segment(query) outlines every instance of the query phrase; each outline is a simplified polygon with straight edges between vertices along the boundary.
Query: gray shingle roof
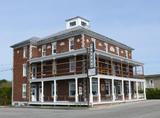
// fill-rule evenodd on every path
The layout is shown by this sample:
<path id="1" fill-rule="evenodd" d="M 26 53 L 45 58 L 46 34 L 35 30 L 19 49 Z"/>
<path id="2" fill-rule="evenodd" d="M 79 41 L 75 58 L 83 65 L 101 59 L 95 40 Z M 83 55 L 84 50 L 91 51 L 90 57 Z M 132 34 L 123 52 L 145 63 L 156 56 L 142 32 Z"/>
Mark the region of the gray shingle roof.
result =
<path id="1" fill-rule="evenodd" d="M 129 50 L 134 50 L 134 49 L 128 46 L 117 41 L 112 39 L 100 34 L 93 31 L 89 29 L 79 26 L 74 28 L 68 29 L 66 29 L 62 31 L 56 33 L 46 37 L 42 38 L 33 37 L 29 39 L 22 42 L 16 44 L 10 47 L 14 48 L 18 46 L 24 45 L 26 43 L 30 43 L 35 42 L 33 43 L 37 42 L 37 45 L 40 45 L 51 42 L 58 40 L 65 39 L 63 38 L 68 38 L 74 36 L 82 34 L 85 34 L 94 38 L 100 39 L 107 42 L 108 43 L 113 44 L 122 48 Z"/>
<path id="2" fill-rule="evenodd" d="M 15 48 L 25 46 L 23 45 L 36 44 L 39 39 L 40 41 L 40 38 L 36 37 L 32 37 L 28 39 L 21 42 L 15 44 L 11 46 L 11 48 Z"/>

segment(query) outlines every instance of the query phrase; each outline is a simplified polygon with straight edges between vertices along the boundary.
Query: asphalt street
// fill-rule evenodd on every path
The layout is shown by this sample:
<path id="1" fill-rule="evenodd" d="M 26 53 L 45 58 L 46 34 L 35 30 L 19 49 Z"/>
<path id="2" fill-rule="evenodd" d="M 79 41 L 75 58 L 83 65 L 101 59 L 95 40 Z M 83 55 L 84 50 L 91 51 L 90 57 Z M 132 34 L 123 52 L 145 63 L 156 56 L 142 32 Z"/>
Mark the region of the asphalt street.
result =
<path id="1" fill-rule="evenodd" d="M 144 101 L 129 103 L 120 104 L 104 107 L 106 106 L 101 106 L 96 108 L 72 110 L 54 109 L 48 109 L 30 108 L 9 108 L 1 107 L 0 110 L 0 118 L 160 118 L 160 100 L 152 100 L 150 101 Z"/>

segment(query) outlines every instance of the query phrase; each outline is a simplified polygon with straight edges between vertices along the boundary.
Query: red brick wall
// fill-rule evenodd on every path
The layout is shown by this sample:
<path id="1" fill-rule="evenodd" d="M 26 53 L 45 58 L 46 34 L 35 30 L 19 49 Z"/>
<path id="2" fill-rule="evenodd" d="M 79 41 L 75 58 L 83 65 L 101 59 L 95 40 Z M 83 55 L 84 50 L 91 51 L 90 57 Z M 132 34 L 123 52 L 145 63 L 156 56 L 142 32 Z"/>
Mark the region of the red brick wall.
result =
<path id="1" fill-rule="evenodd" d="M 84 38 L 84 46 L 85 48 L 90 46 L 90 45 L 92 41 L 90 36 L 85 35 Z"/>
<path id="2" fill-rule="evenodd" d="M 42 45 L 41 45 L 37 47 L 37 52 L 38 50 L 37 55 L 39 57 L 43 56 L 42 55 Z"/>
<path id="3" fill-rule="evenodd" d="M 32 58 L 34 58 L 38 57 L 38 48 L 36 47 L 32 47 Z"/>
<path id="4" fill-rule="evenodd" d="M 106 51 L 106 49 L 105 42 L 98 39 L 96 39 L 96 49 L 103 50 L 101 51 Z"/>
<path id="5" fill-rule="evenodd" d="M 14 69 L 13 72 L 13 91 L 14 89 L 13 96 L 13 100 L 16 101 L 27 101 L 28 99 L 28 97 L 25 99 L 22 98 L 22 84 L 27 84 L 27 89 L 29 84 L 28 83 L 27 77 L 23 77 L 23 64 L 25 64 L 27 60 L 27 58 L 23 59 L 23 48 L 17 48 L 19 49 L 14 49 L 13 64 Z M 28 88 L 27 90 L 27 97 L 28 95 Z M 29 52 L 28 55 L 29 57 Z M 29 50 L 29 47 L 28 48 Z"/>
<path id="6" fill-rule="evenodd" d="M 75 41 L 74 39 L 75 43 L 75 50 L 78 49 L 82 48 L 82 39 L 81 35 L 77 35 L 79 36 L 75 36 Z"/>
<path id="7" fill-rule="evenodd" d="M 126 51 L 124 49 L 120 48 L 119 49 L 119 55 L 123 57 L 126 57 Z"/>
<path id="8" fill-rule="evenodd" d="M 61 53 L 69 51 L 69 38 L 65 38 L 67 39 L 64 39 L 57 41 L 57 53 Z M 74 39 L 75 46 L 74 48 L 75 50 L 78 49 L 82 48 L 82 36 L 80 35 L 78 35 L 74 37 L 75 41 Z M 42 54 L 42 47 L 41 45 L 37 47 L 37 50 L 36 48 L 32 48 L 32 52 L 33 58 L 36 57 L 40 57 L 42 56 L 41 52 Z M 103 51 L 107 51 L 106 50 L 105 42 L 99 39 L 96 39 L 96 48 Z M 128 54 L 127 55 L 124 49 L 119 47 L 119 56 L 126 57 L 128 56 L 129 59 L 132 59 L 132 52 L 128 50 Z M 90 45 L 92 41 L 92 37 L 88 36 L 89 35 L 84 35 L 84 46 L 85 48 L 90 46 Z M 116 50 L 116 45 L 110 44 L 108 44 L 108 52 L 110 52 L 110 53 L 118 55 L 117 48 Z M 52 43 L 48 43 L 47 45 L 46 43 L 46 56 L 51 55 L 52 53 Z"/>
<path id="9" fill-rule="evenodd" d="M 55 83 L 53 82 L 44 82 L 44 101 L 53 101 L 53 96 L 52 98 L 51 91 L 52 83 Z"/>
<path id="10" fill-rule="evenodd" d="M 69 51 L 69 43 L 68 39 L 63 39 L 58 41 L 57 42 L 57 53 L 60 53 Z"/>
<path id="11" fill-rule="evenodd" d="M 49 42 L 46 46 L 46 56 L 53 54 L 52 53 L 52 44 L 50 43 Z"/>
<path id="12" fill-rule="evenodd" d="M 108 45 L 108 52 L 110 52 L 110 53 L 118 55 L 117 50 L 115 45 L 109 44 Z"/>
<path id="13" fill-rule="evenodd" d="M 130 51 L 128 51 L 128 58 L 131 59 L 132 59 L 132 52 Z"/>

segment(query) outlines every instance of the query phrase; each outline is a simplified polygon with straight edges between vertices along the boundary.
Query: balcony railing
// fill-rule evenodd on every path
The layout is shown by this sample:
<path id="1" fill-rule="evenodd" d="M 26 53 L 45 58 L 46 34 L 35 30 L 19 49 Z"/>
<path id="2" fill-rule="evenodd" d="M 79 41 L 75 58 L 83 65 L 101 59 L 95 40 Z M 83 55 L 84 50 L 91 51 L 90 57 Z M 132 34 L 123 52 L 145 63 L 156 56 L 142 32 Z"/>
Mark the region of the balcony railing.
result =
<path id="1" fill-rule="evenodd" d="M 41 63 L 35 64 L 33 65 L 37 68 L 35 72 L 30 72 L 31 78 L 34 79 L 42 78 L 53 77 L 67 75 L 85 74 L 87 73 L 87 67 L 88 63 L 87 59 L 81 59 L 83 60 L 78 60 L 73 63 L 75 63 L 74 70 L 73 68 L 71 72 L 70 69 L 70 62 L 58 62 L 54 65 L 52 62 L 52 61 Z M 143 78 L 143 72 L 144 71 L 135 69 L 137 67 L 135 66 L 124 63 L 112 62 L 114 63 L 108 62 L 101 61 L 97 61 L 96 64 L 97 73 L 99 74 L 108 75 L 112 75 L 121 77 L 134 78 Z"/>

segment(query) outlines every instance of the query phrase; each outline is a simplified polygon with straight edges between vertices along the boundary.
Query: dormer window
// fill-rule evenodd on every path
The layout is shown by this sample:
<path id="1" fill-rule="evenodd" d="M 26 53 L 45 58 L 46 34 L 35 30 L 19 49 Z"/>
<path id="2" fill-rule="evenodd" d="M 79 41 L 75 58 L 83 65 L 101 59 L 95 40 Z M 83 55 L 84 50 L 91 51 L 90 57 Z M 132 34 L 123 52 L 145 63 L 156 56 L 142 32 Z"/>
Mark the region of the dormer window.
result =
<path id="1" fill-rule="evenodd" d="M 74 38 L 70 38 L 69 41 L 69 51 L 74 50 L 75 45 L 74 42 Z"/>
<path id="2" fill-rule="evenodd" d="M 70 22 L 70 26 L 73 27 L 71 26 L 76 26 L 76 21 L 72 21 L 74 22 Z"/>
<path id="3" fill-rule="evenodd" d="M 86 26 L 87 24 L 86 23 L 82 21 L 81 24 L 82 26 Z"/>
<path id="4" fill-rule="evenodd" d="M 87 28 L 89 28 L 89 20 L 86 19 L 79 16 L 72 18 L 66 20 L 66 27 L 67 29 L 74 28 L 79 26 Z"/>

